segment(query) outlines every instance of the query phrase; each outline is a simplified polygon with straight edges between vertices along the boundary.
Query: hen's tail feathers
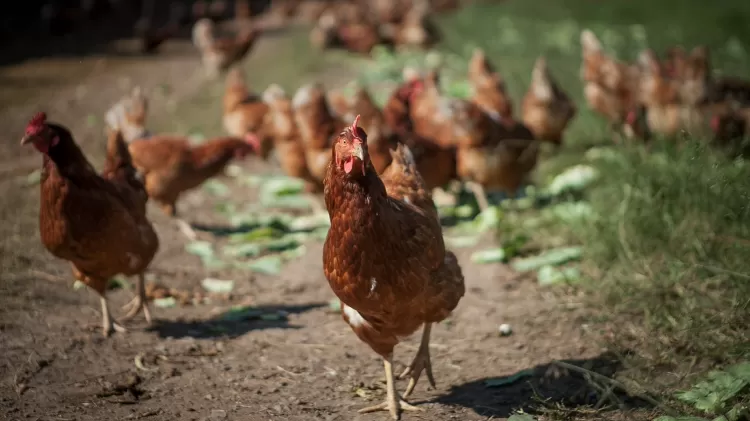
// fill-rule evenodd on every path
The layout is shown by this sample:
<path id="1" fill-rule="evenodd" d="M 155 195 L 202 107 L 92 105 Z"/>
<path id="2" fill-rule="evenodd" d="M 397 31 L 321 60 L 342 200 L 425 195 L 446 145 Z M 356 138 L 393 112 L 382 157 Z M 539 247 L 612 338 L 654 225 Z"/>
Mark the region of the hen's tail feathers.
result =
<path id="1" fill-rule="evenodd" d="M 202 18 L 193 25 L 192 38 L 193 43 L 199 50 L 203 51 L 210 48 L 212 46 L 214 39 L 213 33 L 214 29 L 214 24 L 209 18 Z"/>
<path id="2" fill-rule="evenodd" d="M 583 51 L 583 54 L 600 52 L 602 50 L 602 46 L 600 41 L 592 31 L 588 29 L 584 29 L 581 33 L 580 40 Z"/>
<path id="3" fill-rule="evenodd" d="M 296 109 L 301 108 L 324 96 L 323 89 L 321 85 L 317 83 L 313 83 L 300 87 L 294 96 L 292 102 L 293 107 Z"/>
<path id="4" fill-rule="evenodd" d="M 286 91 L 278 84 L 270 84 L 267 88 L 262 94 L 262 98 L 263 102 L 269 105 L 273 104 L 277 101 L 281 100 L 287 97 Z"/>
<path id="5" fill-rule="evenodd" d="M 390 153 L 394 163 L 401 166 L 405 172 L 410 173 L 417 173 L 417 168 L 415 159 L 411 150 L 406 144 L 399 143 L 395 150 L 390 149 Z"/>
<path id="6" fill-rule="evenodd" d="M 107 145 L 107 159 L 117 163 L 121 166 L 125 165 L 132 166 L 132 158 L 129 152 L 127 144 L 120 129 L 114 129 L 110 128 L 109 131 Z"/>
<path id="7" fill-rule="evenodd" d="M 542 101 L 548 101 L 552 99 L 553 95 L 553 89 L 552 87 L 553 83 L 549 75 L 548 69 L 545 58 L 540 56 L 536 61 L 532 73 L 532 78 L 531 89 L 535 97 Z"/>

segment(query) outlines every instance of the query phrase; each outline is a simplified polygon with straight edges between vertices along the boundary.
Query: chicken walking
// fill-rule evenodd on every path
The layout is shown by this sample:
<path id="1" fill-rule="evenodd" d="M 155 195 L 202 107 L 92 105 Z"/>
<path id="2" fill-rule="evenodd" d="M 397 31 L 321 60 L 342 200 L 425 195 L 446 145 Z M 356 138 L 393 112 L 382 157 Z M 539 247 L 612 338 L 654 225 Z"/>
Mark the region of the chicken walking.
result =
<path id="1" fill-rule="evenodd" d="M 429 350 L 430 326 L 448 317 L 465 292 L 464 279 L 455 255 L 445 249 L 440 224 L 434 216 L 403 200 L 411 194 L 400 189 L 388 189 L 376 172 L 369 157 L 366 132 L 357 126 L 359 115 L 351 126 L 344 129 L 335 140 L 324 183 L 324 197 L 331 221 L 323 252 L 324 272 L 333 291 L 342 302 L 342 316 L 358 336 L 383 358 L 387 387 L 387 399 L 381 404 L 361 409 L 360 413 L 388 410 L 397 421 L 402 410 L 422 410 L 405 401 L 404 397 L 411 393 L 423 371 L 427 370 L 428 380 L 433 383 Z M 410 376 L 410 382 L 403 396 L 396 391 L 393 368 L 393 351 L 400 339 L 413 334 L 423 324 L 424 328 L 421 346 L 412 364 L 403 374 Z M 420 177 L 409 156 L 405 154 L 408 170 L 404 170 L 404 177 Z M 388 196 L 387 191 L 400 191 L 397 197 Z"/>

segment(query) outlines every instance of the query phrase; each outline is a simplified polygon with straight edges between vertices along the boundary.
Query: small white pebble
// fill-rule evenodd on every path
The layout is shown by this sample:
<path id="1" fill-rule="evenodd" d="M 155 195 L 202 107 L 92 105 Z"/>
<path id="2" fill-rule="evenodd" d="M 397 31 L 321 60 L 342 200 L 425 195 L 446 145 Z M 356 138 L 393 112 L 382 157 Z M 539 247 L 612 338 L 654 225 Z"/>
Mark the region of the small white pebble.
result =
<path id="1" fill-rule="evenodd" d="M 512 329 L 510 325 L 508 324 L 501 324 L 499 327 L 499 332 L 501 336 L 508 336 L 512 333 Z"/>

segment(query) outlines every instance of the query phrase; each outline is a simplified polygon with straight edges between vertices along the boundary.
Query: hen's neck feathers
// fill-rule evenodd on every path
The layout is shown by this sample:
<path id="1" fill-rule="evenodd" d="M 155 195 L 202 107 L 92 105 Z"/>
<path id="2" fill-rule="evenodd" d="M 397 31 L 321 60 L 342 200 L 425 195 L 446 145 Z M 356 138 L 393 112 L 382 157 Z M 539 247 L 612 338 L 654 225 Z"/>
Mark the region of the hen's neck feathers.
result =
<path id="1" fill-rule="evenodd" d="M 326 206 L 333 221 L 335 214 L 342 213 L 348 214 L 375 212 L 377 208 L 376 204 L 389 200 L 382 180 L 378 176 L 368 158 L 366 165 L 366 171 L 364 176 L 354 178 L 347 175 L 336 166 L 335 151 L 328 166 L 325 182 L 324 197 Z"/>
<path id="2" fill-rule="evenodd" d="M 72 135 L 68 129 L 56 124 L 48 123 L 47 127 L 54 132 L 59 139 L 58 143 L 49 149 L 48 153 L 44 155 L 44 165 L 45 169 L 49 169 L 52 164 L 60 174 L 67 177 L 74 177 L 83 175 L 96 174 L 95 170 L 74 140 Z"/>

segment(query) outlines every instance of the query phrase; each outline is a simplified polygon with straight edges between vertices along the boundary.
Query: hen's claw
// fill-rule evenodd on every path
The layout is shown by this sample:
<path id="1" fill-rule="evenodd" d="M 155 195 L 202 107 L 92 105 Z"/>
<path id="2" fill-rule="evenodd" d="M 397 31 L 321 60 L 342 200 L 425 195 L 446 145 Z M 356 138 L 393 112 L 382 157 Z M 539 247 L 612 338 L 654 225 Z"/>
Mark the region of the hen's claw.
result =
<path id="1" fill-rule="evenodd" d="M 423 409 L 414 406 L 405 401 L 396 391 L 393 377 L 392 356 L 389 355 L 383 359 L 386 378 L 386 384 L 387 396 L 385 402 L 380 404 L 364 408 L 357 411 L 360 413 L 365 413 L 388 410 L 394 420 L 399 420 L 401 412 L 404 410 L 409 411 L 423 411 Z"/>
<path id="2" fill-rule="evenodd" d="M 101 296 L 102 314 L 102 328 L 103 336 L 108 337 L 114 332 L 122 333 L 127 332 L 127 329 L 117 323 L 113 321 L 108 308 L 108 303 L 105 297 Z"/>
<path id="3" fill-rule="evenodd" d="M 399 396 L 394 399 L 389 399 L 382 403 L 377 405 L 375 405 L 357 410 L 361 414 L 388 410 L 394 420 L 400 420 L 400 411 L 424 411 L 424 409 L 411 405 Z"/>
<path id="4" fill-rule="evenodd" d="M 142 274 L 138 277 L 136 284 L 136 295 L 130 302 L 123 307 L 123 309 L 129 309 L 128 313 L 120 318 L 120 320 L 125 321 L 131 319 L 142 311 L 143 311 L 147 324 L 151 325 L 152 321 L 145 290 L 145 280 Z"/>
<path id="5" fill-rule="evenodd" d="M 423 371 L 425 371 L 427 376 L 428 381 L 434 390 L 436 387 L 436 383 L 433 376 L 429 349 L 429 343 L 431 327 L 431 324 L 427 323 L 424 327 L 422 341 L 418 350 L 417 354 L 410 365 L 400 374 L 398 378 L 402 379 L 410 375 L 410 381 L 403 395 L 404 398 L 408 397 L 413 391 Z"/>

